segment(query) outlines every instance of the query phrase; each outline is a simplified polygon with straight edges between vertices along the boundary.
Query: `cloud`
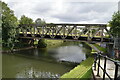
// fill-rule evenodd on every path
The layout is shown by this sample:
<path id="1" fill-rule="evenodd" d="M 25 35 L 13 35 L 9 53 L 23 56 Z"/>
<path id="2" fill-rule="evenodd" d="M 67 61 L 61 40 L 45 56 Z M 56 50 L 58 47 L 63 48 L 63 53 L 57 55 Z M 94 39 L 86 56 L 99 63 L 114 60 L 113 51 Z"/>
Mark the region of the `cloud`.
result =
<path id="1" fill-rule="evenodd" d="M 62 9 L 68 9 L 63 12 L 62 11 L 52 15 L 52 16 L 57 18 L 61 21 L 70 22 L 78 22 L 85 21 L 89 22 L 93 21 L 99 23 L 99 22 L 106 23 L 109 19 L 110 21 L 111 16 L 116 9 L 115 8 L 116 3 L 96 3 L 94 2 L 90 3 L 92 2 L 88 3 L 89 2 L 85 3 L 87 2 L 81 3 L 82 2 L 76 3 L 77 2 L 73 3 L 69 3 L 69 6 L 68 4 L 64 5 L 65 7 L 65 8 Z M 69 7 L 66 8 L 66 6 L 67 6 Z"/>
<path id="2" fill-rule="evenodd" d="M 5 1 L 12 10 L 14 10 L 15 14 L 19 19 L 23 14 L 29 17 L 30 17 L 35 20 L 35 19 L 40 18 L 45 19 L 46 22 L 59 23 L 67 22 L 80 23 L 107 23 L 111 18 L 112 14 L 116 11 L 117 11 L 117 1 L 119 0 L 95 0 L 94 2 L 91 0 L 80 0 L 82 1 L 74 0 L 43 0 L 11 0 L 5 0 Z"/>

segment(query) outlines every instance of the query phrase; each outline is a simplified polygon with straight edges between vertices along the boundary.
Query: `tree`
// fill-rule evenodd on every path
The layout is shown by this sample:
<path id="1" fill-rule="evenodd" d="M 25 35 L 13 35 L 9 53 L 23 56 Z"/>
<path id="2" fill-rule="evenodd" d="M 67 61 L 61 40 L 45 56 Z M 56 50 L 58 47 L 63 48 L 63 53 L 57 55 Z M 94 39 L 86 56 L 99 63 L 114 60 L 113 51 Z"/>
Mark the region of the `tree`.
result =
<path id="1" fill-rule="evenodd" d="M 35 24 L 37 24 L 41 26 L 45 25 L 47 23 L 43 20 L 40 19 L 42 18 L 38 18 L 35 20 Z"/>
<path id="2" fill-rule="evenodd" d="M 31 18 L 27 17 L 24 15 L 22 15 L 19 21 L 19 24 L 33 24 L 33 20 Z"/>
<path id="3" fill-rule="evenodd" d="M 7 5 L 7 4 L 1 1 L 0 0 L 0 4 L 2 4 L 2 43 L 3 47 L 6 47 L 13 48 L 14 44 L 16 40 L 16 28 L 18 25 L 17 19 L 14 14 L 14 13 Z"/>
<path id="4" fill-rule="evenodd" d="M 119 11 L 115 13 L 114 13 L 112 17 L 112 20 L 110 21 L 109 22 L 111 29 L 110 27 L 110 32 L 113 36 L 114 37 L 120 37 L 120 31 L 119 33 L 120 29 L 120 11 Z"/>
<path id="5" fill-rule="evenodd" d="M 35 20 L 35 24 L 36 24 L 41 27 L 45 26 L 46 22 L 43 20 L 40 19 L 42 18 L 38 18 Z M 44 48 L 48 45 L 45 43 L 45 39 L 40 39 L 38 42 L 38 43 L 37 47 L 40 48 Z"/>
<path id="6" fill-rule="evenodd" d="M 115 13 L 114 13 L 112 17 L 112 19 L 109 23 L 111 27 L 110 29 L 110 33 L 113 35 L 114 39 L 114 46 L 116 58 L 119 58 L 120 52 L 120 11 L 119 11 Z"/>
<path id="7" fill-rule="evenodd" d="M 19 25 L 28 24 L 33 24 L 33 20 L 31 18 L 27 17 L 24 15 L 22 15 L 19 21 Z M 33 26 L 25 26 L 23 27 L 26 31 L 26 29 L 32 29 L 33 31 Z"/>

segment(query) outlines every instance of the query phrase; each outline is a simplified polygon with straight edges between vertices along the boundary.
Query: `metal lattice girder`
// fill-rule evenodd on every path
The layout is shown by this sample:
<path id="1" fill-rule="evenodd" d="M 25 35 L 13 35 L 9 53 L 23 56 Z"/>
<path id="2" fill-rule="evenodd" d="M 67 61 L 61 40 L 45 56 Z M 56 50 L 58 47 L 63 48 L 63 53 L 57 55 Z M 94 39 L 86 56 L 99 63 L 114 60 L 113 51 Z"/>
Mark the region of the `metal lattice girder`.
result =
<path id="1" fill-rule="evenodd" d="M 74 26 L 69 30 L 67 35 L 69 35 L 76 26 Z"/>
<path id="2" fill-rule="evenodd" d="M 49 30 L 49 34 L 51 38 L 54 38 L 56 35 L 56 30 L 57 32 L 56 27 L 55 25 L 51 26 L 50 26 Z"/>
<path id="3" fill-rule="evenodd" d="M 33 37 L 35 37 L 35 26 L 34 26 L 30 28 L 30 32 Z"/>
<path id="4" fill-rule="evenodd" d="M 72 38 L 74 39 L 78 39 L 80 35 L 78 31 L 77 26 L 75 25 L 73 30 L 72 31 Z"/>
<path id="5" fill-rule="evenodd" d="M 27 31 L 25 30 L 27 30 L 24 25 L 22 28 L 21 26 L 21 31 L 25 37 L 26 35 L 27 37 Z"/>
<path id="6" fill-rule="evenodd" d="M 106 32 L 108 33 L 111 38 L 113 38 L 112 34 L 110 34 L 109 29 L 108 31 L 107 27 L 105 27 Z"/>
<path id="7" fill-rule="evenodd" d="M 60 34 L 60 32 L 62 29 L 62 27 L 59 28 L 59 26 L 56 33 L 56 35 Z"/>
<path id="8" fill-rule="evenodd" d="M 86 26 L 85 28 L 81 28 L 80 31 L 80 36 L 85 34 L 87 29 Z"/>
<path id="9" fill-rule="evenodd" d="M 62 39 L 65 39 L 67 36 L 68 31 L 66 25 L 62 25 L 61 24 L 62 28 L 59 33 Z"/>
<path id="10" fill-rule="evenodd" d="M 99 28 L 98 27 L 92 35 L 92 37 L 96 36 L 97 32 L 101 29 Z"/>
<path id="11" fill-rule="evenodd" d="M 99 40 L 103 41 L 104 35 L 105 34 L 108 32 L 106 28 L 106 24 L 47 24 L 43 25 L 33 24 L 26 24 L 22 25 L 18 25 L 20 26 L 18 28 L 20 32 L 19 33 L 25 36 L 28 36 L 29 34 L 29 38 L 31 34 L 31 37 L 39 37 L 43 38 L 47 36 L 48 37 L 49 35 L 49 38 L 54 38 L 59 37 L 59 38 L 61 37 L 62 39 L 71 38 L 76 40 L 81 38 L 79 37 L 87 37 L 87 40 L 91 40 L 98 35 L 99 32 L 100 36 L 99 34 L 99 39 L 101 36 L 101 39 Z M 104 32 L 106 29 L 106 33 Z"/>

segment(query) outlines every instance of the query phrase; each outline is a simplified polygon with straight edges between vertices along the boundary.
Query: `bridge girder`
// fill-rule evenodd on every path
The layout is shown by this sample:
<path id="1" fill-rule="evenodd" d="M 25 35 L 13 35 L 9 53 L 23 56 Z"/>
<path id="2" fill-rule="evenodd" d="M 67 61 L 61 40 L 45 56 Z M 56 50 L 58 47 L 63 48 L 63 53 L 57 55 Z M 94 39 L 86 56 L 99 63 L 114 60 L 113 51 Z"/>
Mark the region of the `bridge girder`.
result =
<path id="1" fill-rule="evenodd" d="M 110 36 L 106 27 L 107 27 L 107 24 L 47 24 L 43 25 L 33 24 L 25 24 L 21 25 L 18 25 L 20 26 L 16 29 L 19 31 L 17 31 L 19 35 L 20 33 L 21 37 L 29 37 L 33 38 L 34 36 L 34 38 L 39 36 L 39 38 L 46 38 L 44 37 L 49 36 L 49 38 L 55 39 L 53 38 L 61 37 L 61 39 L 64 39 L 62 40 L 69 38 L 67 37 L 71 37 L 71 39 L 78 40 L 80 40 L 78 39 L 84 37 L 88 38 L 85 40 L 90 41 L 94 41 L 92 40 L 96 38 L 96 42 L 98 38 L 99 40 L 97 41 L 102 42 L 111 42 L 111 38 L 109 38 Z M 106 41 L 104 40 L 107 39 Z M 99 32 L 99 36 L 98 34 Z"/>

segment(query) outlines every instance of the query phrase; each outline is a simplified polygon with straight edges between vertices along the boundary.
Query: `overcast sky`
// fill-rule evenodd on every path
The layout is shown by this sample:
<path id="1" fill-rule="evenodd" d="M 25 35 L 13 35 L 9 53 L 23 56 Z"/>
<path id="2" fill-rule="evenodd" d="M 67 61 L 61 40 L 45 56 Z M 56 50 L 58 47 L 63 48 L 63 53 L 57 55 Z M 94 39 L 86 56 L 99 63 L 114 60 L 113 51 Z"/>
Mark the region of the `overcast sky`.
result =
<path id="1" fill-rule="evenodd" d="M 1 0 L 7 3 L 10 8 L 14 11 L 16 17 L 20 18 L 22 16 L 20 15 L 25 15 L 33 19 L 34 20 L 38 18 L 41 18 L 45 20 L 46 22 L 51 23 L 64 23 L 62 22 L 69 23 L 106 23 L 110 20 L 113 13 L 118 10 L 118 1 L 120 0 Z"/>

